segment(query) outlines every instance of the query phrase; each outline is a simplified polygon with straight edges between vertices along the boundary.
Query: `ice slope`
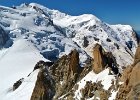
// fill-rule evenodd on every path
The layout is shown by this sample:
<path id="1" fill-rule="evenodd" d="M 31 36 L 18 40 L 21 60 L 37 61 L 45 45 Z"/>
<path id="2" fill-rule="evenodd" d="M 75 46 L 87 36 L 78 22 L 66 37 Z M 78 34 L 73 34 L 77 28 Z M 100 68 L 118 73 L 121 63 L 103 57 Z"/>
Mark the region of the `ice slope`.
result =
<path id="1" fill-rule="evenodd" d="M 7 49 L 4 49 L 0 50 L 0 96 L 1 100 L 5 100 L 6 95 L 9 95 L 9 93 L 12 89 L 13 84 L 17 81 L 22 78 L 26 78 L 27 75 L 32 72 L 34 67 L 36 63 L 37 62 L 42 59 L 43 60 L 45 60 L 40 54 L 38 50 L 29 42 L 27 40 L 21 39 L 14 41 L 14 42 L 13 46 Z M 33 82 L 29 82 L 30 85 L 29 89 L 28 89 L 23 92 L 31 94 L 36 80 L 37 72 L 33 72 L 36 74 L 32 77 L 35 77 L 31 80 L 33 80 Z M 15 96 L 16 99 L 9 99 L 12 100 L 17 100 L 15 93 L 17 93 L 15 90 L 15 92 L 10 94 L 13 95 L 9 97 L 12 98 L 14 98 Z M 25 89 L 22 89 L 22 90 L 18 92 L 20 94 L 19 92 L 21 92 Z M 26 80 L 30 81 L 28 78 Z M 8 100 L 7 98 L 6 100 Z"/>
<path id="2" fill-rule="evenodd" d="M 32 42 L 45 58 L 46 58 L 53 61 L 65 54 L 68 54 L 71 50 L 75 48 L 79 51 L 81 59 L 80 59 L 82 63 L 81 64 L 85 62 L 86 61 L 88 56 L 85 52 L 85 51 L 80 48 L 71 38 L 67 37 L 63 31 L 62 32 L 61 28 L 53 24 L 52 20 L 47 16 L 39 12 L 37 12 L 34 8 L 33 10 L 33 6 L 25 6 L 22 5 L 16 8 L 19 8 L 15 10 L 14 9 L 2 8 L 7 10 L 2 10 L 1 14 L 7 18 L 3 17 L 2 18 L 2 22 L 1 22 L 4 27 L 4 24 L 6 28 L 4 29 L 10 30 L 10 34 L 11 38 L 15 39 L 19 38 L 23 38 L 27 39 Z M 23 14 L 27 15 L 25 16 L 21 15 Z M 6 26 L 5 24 L 6 22 Z"/>
<path id="3" fill-rule="evenodd" d="M 78 16 L 71 16 L 60 12 L 56 10 L 51 10 L 40 5 L 39 4 L 31 3 L 30 5 L 39 7 L 40 8 L 49 16 L 50 16 L 53 21 L 54 24 L 61 27 L 65 33 L 67 37 L 69 37 L 81 47 L 86 53 L 92 57 L 93 57 L 92 53 L 94 45 L 97 43 L 101 44 L 106 51 L 108 52 L 112 52 L 115 57 L 116 57 L 117 63 L 121 66 L 120 68 L 128 65 L 132 63 L 134 54 L 136 50 L 137 44 L 137 38 L 134 31 L 132 27 L 128 25 L 120 25 L 122 24 L 116 25 L 110 25 L 102 21 L 95 16 L 90 14 L 85 14 Z M 89 43 L 89 45 L 87 47 L 83 47 L 84 39 L 85 36 Z M 109 43 L 107 40 L 107 39 L 111 40 Z"/>
<path id="4" fill-rule="evenodd" d="M 131 26 L 125 25 L 110 25 L 102 21 L 95 16 L 90 14 L 86 14 L 78 16 L 71 16 L 60 12 L 56 10 L 51 10 L 41 5 L 35 3 L 31 3 L 29 4 L 23 4 L 15 9 L 4 7 L 0 7 L 1 9 L 1 20 L 0 22 L 3 27 L 4 25 L 6 29 L 11 31 L 10 32 L 10 36 L 13 38 L 25 38 L 33 42 L 33 43 L 39 50 L 44 57 L 51 60 L 55 60 L 59 57 L 60 57 L 64 54 L 68 54 L 72 49 L 77 48 L 80 53 L 80 57 L 83 57 L 83 59 L 80 59 L 81 64 L 85 62 L 88 57 L 87 58 L 88 55 L 92 57 L 92 53 L 94 45 L 97 43 L 101 44 L 106 51 L 108 52 L 112 52 L 113 54 L 116 58 L 117 62 L 121 67 L 126 65 L 132 63 L 133 59 L 133 55 L 136 49 L 137 45 L 137 41 L 135 35 L 133 37 L 134 32 Z M 84 40 L 85 36 L 88 42 L 88 46 L 84 47 Z M 109 41 L 106 40 L 111 40 Z"/>
<path id="5" fill-rule="evenodd" d="M 110 25 L 104 22 L 103 22 L 94 16 L 92 15 L 83 14 L 85 15 L 77 16 L 71 16 L 65 17 L 59 20 L 54 18 L 54 23 L 57 25 L 61 25 L 59 26 L 64 27 L 67 29 L 66 34 L 71 37 L 72 37 L 73 42 L 74 41 L 83 49 L 93 58 L 92 53 L 94 45 L 97 43 L 101 44 L 106 51 L 108 52 L 112 52 L 114 56 L 115 56 L 117 61 L 120 66 L 126 66 L 126 64 L 128 64 L 132 63 L 133 59 L 132 58 L 137 46 L 137 40 L 134 34 L 135 34 L 131 26 L 125 25 Z M 89 42 L 87 47 L 83 47 L 84 40 L 85 36 L 88 41 Z M 130 45 L 130 48 L 128 48 L 128 45 Z M 110 42 L 106 40 L 111 40 Z M 71 32 L 72 34 L 69 33 Z"/>

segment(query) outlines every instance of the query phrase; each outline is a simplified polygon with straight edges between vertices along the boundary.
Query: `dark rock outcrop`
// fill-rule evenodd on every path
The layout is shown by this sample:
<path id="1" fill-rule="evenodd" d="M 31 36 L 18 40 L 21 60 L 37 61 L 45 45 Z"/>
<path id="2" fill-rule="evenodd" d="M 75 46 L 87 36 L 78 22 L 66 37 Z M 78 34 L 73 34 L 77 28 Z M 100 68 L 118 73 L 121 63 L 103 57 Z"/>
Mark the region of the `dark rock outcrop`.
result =
<path id="1" fill-rule="evenodd" d="M 13 91 L 15 91 L 22 83 L 24 79 L 25 78 L 23 78 L 19 79 L 16 83 L 14 83 L 13 87 Z"/>
<path id="2" fill-rule="evenodd" d="M 55 63 L 53 62 L 45 62 L 41 60 L 38 62 L 37 63 L 35 66 L 33 71 L 37 69 L 42 68 L 44 66 L 45 66 L 49 67 Z"/>
<path id="3" fill-rule="evenodd" d="M 83 41 L 84 39 L 83 46 L 83 47 L 87 47 L 89 45 L 89 41 L 88 41 L 87 37 L 84 37 Z"/>
<path id="4" fill-rule="evenodd" d="M 0 48 L 4 46 L 9 38 L 8 34 L 6 33 L 2 27 L 0 27 Z"/>
<path id="5" fill-rule="evenodd" d="M 108 37 L 106 40 L 107 42 L 111 42 L 111 41 Z"/>

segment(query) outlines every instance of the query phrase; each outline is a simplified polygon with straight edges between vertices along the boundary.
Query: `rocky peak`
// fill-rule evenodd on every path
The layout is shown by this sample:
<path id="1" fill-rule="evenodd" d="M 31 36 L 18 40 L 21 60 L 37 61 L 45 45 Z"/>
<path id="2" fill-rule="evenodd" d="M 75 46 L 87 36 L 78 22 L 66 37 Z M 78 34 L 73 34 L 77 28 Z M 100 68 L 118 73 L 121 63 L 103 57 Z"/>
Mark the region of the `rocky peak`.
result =
<path id="1" fill-rule="evenodd" d="M 39 69 L 40 69 L 40 71 L 37 77 L 36 86 L 35 84 L 34 90 L 32 94 L 31 100 L 52 100 L 50 99 L 56 100 L 60 99 L 63 95 L 64 97 L 62 98 L 69 98 L 69 100 L 73 100 L 72 99 L 74 96 L 74 92 L 76 87 L 76 83 L 88 73 L 91 71 L 91 64 L 89 61 L 87 64 L 84 68 L 80 67 L 79 62 L 79 54 L 77 50 L 72 50 L 70 54 L 66 55 L 65 55 L 60 58 L 55 62 L 51 66 L 50 63 L 49 61 L 49 67 L 46 66 L 48 66 L 48 62 L 40 61 L 36 64 L 34 70 Z M 53 92 L 52 93 L 52 94 L 49 93 Z"/>
<path id="2" fill-rule="evenodd" d="M 75 48 L 68 56 L 69 60 L 70 60 L 69 65 L 70 63 L 69 67 L 70 65 L 70 71 L 74 72 L 73 73 L 73 74 L 77 73 L 79 65 L 79 54 Z"/>
<path id="3" fill-rule="evenodd" d="M 79 65 L 79 52 L 78 54 L 77 50 L 73 50 L 69 55 L 65 55 L 56 62 L 55 63 L 53 66 L 52 65 L 50 70 L 52 77 L 53 75 L 53 80 L 54 78 L 56 85 L 55 83 L 55 88 L 57 92 L 56 93 L 54 97 L 54 99 L 59 99 L 57 98 L 69 92 L 75 84 L 77 82 L 77 78 L 80 73 L 81 69 L 81 67 Z"/>
<path id="4" fill-rule="evenodd" d="M 105 63 L 104 59 L 103 50 L 102 46 L 98 44 L 96 44 L 93 51 L 94 60 L 93 71 L 96 73 L 98 73 L 102 71 L 105 67 Z"/>
<path id="5" fill-rule="evenodd" d="M 36 84 L 34 90 L 32 94 L 31 100 L 51 100 L 52 98 L 56 100 L 61 96 L 65 94 L 70 91 L 75 84 L 77 80 L 78 74 L 80 73 L 81 67 L 79 65 L 79 52 L 78 54 L 77 50 L 73 50 L 69 55 L 65 55 L 59 59 L 53 64 L 50 62 L 39 61 L 36 65 L 34 69 L 35 70 L 39 68 L 40 70 L 39 75 L 38 73 Z M 46 67 L 49 66 L 51 67 Z"/>
<path id="6" fill-rule="evenodd" d="M 93 70 L 95 73 L 99 73 L 105 69 L 106 67 L 110 67 L 115 74 L 116 74 L 120 73 L 118 71 L 117 65 L 118 66 L 116 62 L 116 60 L 114 56 L 113 56 L 111 52 L 105 52 L 101 45 L 98 44 L 97 43 L 93 49 L 94 62 L 93 66 Z"/>
<path id="7" fill-rule="evenodd" d="M 132 51 L 134 53 L 136 49 L 137 45 L 136 38 L 137 37 L 135 33 L 130 26 L 122 25 L 113 26 L 106 23 L 97 18 L 93 15 L 86 14 L 78 16 L 71 16 L 60 12 L 56 10 L 52 10 L 34 3 L 30 4 L 25 4 L 20 7 L 16 7 L 12 8 L 0 6 L 1 15 L 0 26 L 0 48 L 6 44 L 7 44 L 8 36 L 14 41 L 14 46 L 12 46 L 6 50 L 4 50 L 0 53 L 1 57 L 0 66 L 5 65 L 0 69 L 5 73 L 1 73 L 1 76 L 5 76 L 5 78 L 0 80 L 4 88 L 0 90 L 0 92 L 3 92 L 5 88 L 9 87 L 9 86 L 13 80 L 12 79 L 16 78 L 20 71 L 24 75 L 32 66 L 37 60 L 42 59 L 42 55 L 45 59 L 57 61 L 53 63 L 39 61 L 33 70 L 40 69 L 39 75 L 37 71 L 38 76 L 37 79 L 32 96 L 31 100 L 42 99 L 44 100 L 49 99 L 58 99 L 61 97 L 68 97 L 70 94 L 70 100 L 74 97 L 74 91 L 79 90 L 74 86 L 79 87 L 74 84 L 82 83 L 82 84 L 89 79 L 97 83 L 98 79 L 100 80 L 103 76 L 111 76 L 110 80 L 114 78 L 115 75 L 108 75 L 108 68 L 104 75 L 103 70 L 107 67 L 116 74 L 118 74 L 118 68 L 116 63 L 116 59 L 121 71 L 122 66 L 128 65 L 132 63 L 133 57 Z M 134 78 L 137 77 L 135 73 L 139 74 L 138 64 L 139 60 L 139 55 L 136 54 L 135 59 L 134 65 L 128 70 L 128 74 L 126 74 L 126 80 L 123 80 L 127 84 L 126 87 L 132 86 L 133 81 L 139 82 Z M 16 97 L 15 93 L 20 85 L 24 85 L 21 79 L 14 84 L 13 88 L 14 92 L 11 94 Z M 94 88 L 89 88 L 93 85 L 88 82 L 86 87 L 85 92 L 90 91 L 88 96 L 86 92 L 84 95 L 86 97 L 91 96 Z M 87 64 L 86 65 L 86 61 L 91 58 L 93 53 L 94 62 Z M 12 72 L 6 69 L 11 68 L 11 64 L 4 63 L 8 61 L 10 63 L 11 60 L 12 64 L 12 69 L 18 69 Z M 108 84 L 107 81 L 103 81 L 108 78 L 104 77 L 102 83 L 103 85 Z M 15 60 L 23 55 L 21 63 Z M 13 54 L 18 51 L 21 46 L 25 49 L 20 48 L 20 52 L 16 53 L 16 58 Z M 97 42 L 102 44 L 101 45 L 97 44 L 94 49 L 92 48 Z M 81 82 L 81 79 L 86 76 L 88 77 Z M 9 80 L 9 84 L 3 84 L 7 80 Z M 9 34 L 7 35 L 5 30 L 9 30 Z M 7 73 L 11 76 L 8 77 L 4 74 Z M 89 73 L 90 70 L 93 69 L 93 73 Z M 77 92 L 77 98 L 80 92 Z M 27 56 L 31 53 L 32 56 Z M 128 91 L 132 89 L 129 87 Z M 28 42 L 22 42 L 26 40 Z M 76 48 L 78 50 L 72 50 Z M 69 53 L 69 55 L 63 55 Z M 8 58 L 12 56 L 12 59 Z M 33 61 L 27 61 L 31 59 Z M 97 79 L 93 78 L 96 76 Z M 81 61 L 79 65 L 79 60 Z M 81 67 L 80 64 L 84 66 Z M 91 67 L 93 63 L 93 68 Z M 133 78 L 130 80 L 131 76 Z M 15 99 L 20 99 L 19 97 Z M 134 71 L 133 66 L 135 69 Z M 92 77 L 88 76 L 91 75 Z M 23 90 L 26 91 L 27 89 Z"/>
<path id="8" fill-rule="evenodd" d="M 37 68 L 37 65 L 39 69 L 40 67 L 40 70 L 38 74 L 36 83 L 31 97 L 31 100 L 52 100 L 53 97 L 55 93 L 55 89 L 54 87 L 55 85 L 54 86 L 55 83 L 53 79 L 50 74 L 49 75 L 48 68 L 49 66 L 45 64 L 49 62 L 39 61 L 36 65 L 35 67 Z"/>

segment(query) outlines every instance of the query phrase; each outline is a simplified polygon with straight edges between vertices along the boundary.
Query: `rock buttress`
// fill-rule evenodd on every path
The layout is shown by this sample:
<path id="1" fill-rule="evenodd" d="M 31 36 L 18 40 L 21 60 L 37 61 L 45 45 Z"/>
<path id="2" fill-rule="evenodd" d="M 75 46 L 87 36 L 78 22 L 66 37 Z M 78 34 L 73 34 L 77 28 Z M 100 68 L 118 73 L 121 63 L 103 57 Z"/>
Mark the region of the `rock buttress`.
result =
<path id="1" fill-rule="evenodd" d="M 39 69 L 40 69 L 40 71 L 38 75 L 36 83 L 32 94 L 31 100 L 60 100 L 65 98 L 65 99 L 69 100 L 73 100 L 74 94 L 74 92 L 76 88 L 76 83 L 80 80 L 92 70 L 92 59 L 89 59 L 89 61 L 87 61 L 85 67 L 80 67 L 79 62 L 79 54 L 77 50 L 72 50 L 70 54 L 66 55 L 65 55 L 60 58 L 53 64 L 49 62 L 50 67 L 47 67 L 48 65 L 49 64 L 43 61 L 39 61 L 36 65 L 34 69 L 34 70 Z"/>
<path id="2" fill-rule="evenodd" d="M 69 55 L 65 55 L 58 60 L 52 67 L 51 65 L 50 71 L 52 76 L 55 81 L 56 85 L 55 83 L 55 90 L 57 91 L 55 95 L 54 99 L 59 99 L 57 98 L 69 92 L 75 84 L 77 80 L 78 76 L 80 73 L 82 69 L 79 64 L 79 52 L 78 54 L 77 50 L 73 50 Z"/>
<path id="3" fill-rule="evenodd" d="M 42 66 L 40 62 L 40 70 L 38 74 L 37 79 L 33 92 L 30 100 L 52 100 L 52 99 L 55 94 L 55 87 L 54 89 L 55 83 L 54 81 L 49 74 L 48 69 L 44 67 L 47 67 L 43 65 L 45 63 L 42 63 Z"/>
<path id="4" fill-rule="evenodd" d="M 140 98 L 140 55 L 139 57 L 140 51 L 140 46 L 139 46 L 136 51 L 135 57 L 134 59 L 134 63 L 130 66 L 127 67 L 124 71 L 120 80 L 122 83 L 123 81 L 123 84 L 119 86 L 119 90 L 117 94 L 116 100 L 125 100 L 123 99 L 128 100 L 139 100 Z"/>
<path id="5" fill-rule="evenodd" d="M 94 62 L 93 65 L 93 71 L 97 74 L 104 70 L 106 66 L 107 67 L 110 67 L 111 69 L 114 73 L 114 74 L 118 74 L 119 73 L 115 57 L 113 56 L 111 52 L 105 52 L 102 47 L 102 46 L 98 44 L 97 43 L 93 49 Z"/>

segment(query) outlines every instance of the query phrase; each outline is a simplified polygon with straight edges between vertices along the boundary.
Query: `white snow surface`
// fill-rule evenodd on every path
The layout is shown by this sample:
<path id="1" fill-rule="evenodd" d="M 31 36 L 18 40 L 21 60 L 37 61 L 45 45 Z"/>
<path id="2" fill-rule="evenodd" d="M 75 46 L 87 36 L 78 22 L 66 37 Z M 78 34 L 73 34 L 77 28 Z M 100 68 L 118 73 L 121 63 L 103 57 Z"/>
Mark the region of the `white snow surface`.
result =
<path id="1" fill-rule="evenodd" d="M 22 83 L 18 88 L 19 89 L 17 89 L 13 92 L 14 91 L 10 90 L 12 88 L 9 88 L 8 92 L 10 92 L 5 95 L 4 96 L 3 100 L 30 100 L 32 94 L 35 84 L 35 83 L 37 79 L 37 77 L 39 70 L 38 69 L 36 70 L 29 75 L 31 76 L 25 77 L 25 78 Z"/>
<path id="2" fill-rule="evenodd" d="M 133 61 L 133 56 L 136 50 L 137 44 L 136 38 L 133 30 L 131 26 L 127 25 L 110 25 L 102 21 L 95 16 L 90 14 L 85 14 L 78 16 L 72 16 L 62 13 L 57 10 L 52 10 L 45 7 L 41 5 L 35 3 L 23 4 L 19 6 L 15 9 L 8 7 L 0 6 L 0 26 L 8 33 L 9 37 L 14 44 L 8 48 L 1 48 L 0 51 L 0 96 L 1 100 L 9 100 L 8 98 L 12 98 L 10 100 L 17 100 L 17 98 L 25 96 L 27 99 L 23 98 L 23 100 L 28 100 L 30 95 L 24 96 L 27 95 L 23 93 L 28 90 L 28 93 L 31 94 L 36 78 L 38 72 L 33 72 L 30 77 L 26 77 L 33 69 L 36 63 L 40 60 L 49 60 L 54 61 L 58 58 L 66 54 L 69 54 L 73 49 L 77 49 L 80 54 L 80 63 L 83 68 L 85 63 L 90 57 L 94 58 L 92 53 L 94 45 L 97 43 L 101 44 L 104 49 L 108 52 L 112 52 L 116 59 L 118 64 L 121 72 L 122 67 L 131 64 Z M 82 89 L 85 84 L 84 80 L 90 80 L 93 82 L 97 81 L 102 80 L 102 84 L 104 85 L 104 89 L 108 89 L 110 85 L 111 80 L 114 77 L 108 75 L 108 69 L 96 75 L 91 71 L 85 78 L 81 80 L 82 84 L 79 83 Z M 31 78 L 32 82 L 28 82 L 28 86 L 20 93 L 19 92 L 20 90 L 26 82 L 25 82 L 14 92 L 8 92 L 12 85 L 22 77 L 26 80 Z M 85 36 L 89 44 L 84 48 L 84 40 Z M 18 97 L 13 98 L 15 93 L 19 93 Z M 76 93 L 80 92 L 78 89 Z M 106 41 L 110 39 L 112 41 Z M 31 88 L 30 90 L 27 88 Z"/>
<path id="3" fill-rule="evenodd" d="M 109 73 L 109 69 L 106 69 L 104 70 L 98 74 L 96 74 L 92 71 L 87 74 L 82 80 L 77 83 L 78 84 L 78 88 L 76 92 L 75 93 L 75 99 L 81 100 L 79 99 L 82 98 L 81 91 L 80 91 L 83 87 L 84 89 L 84 85 L 85 86 L 87 81 L 91 81 L 92 83 L 101 81 L 102 86 L 103 84 L 103 89 L 108 90 L 109 88 L 112 84 L 111 84 L 113 79 L 114 80 L 115 80 L 115 76 L 113 75 L 108 75 Z"/>
<path id="4" fill-rule="evenodd" d="M 110 100 L 115 100 L 116 98 L 117 92 L 119 91 L 112 91 L 111 96 L 107 99 Z"/>
<path id="5" fill-rule="evenodd" d="M 30 98 L 34 85 L 36 81 L 37 72 L 33 72 L 34 75 L 31 75 L 30 77 L 26 77 L 28 74 L 32 72 L 35 65 L 39 60 L 45 60 L 35 47 L 30 43 L 27 41 L 23 39 L 15 40 L 13 46 L 7 49 L 0 50 L 0 96 L 1 100 L 9 100 L 8 98 L 10 98 L 10 100 L 17 100 L 17 99 L 24 100 L 29 100 L 22 97 Z M 28 90 L 27 88 L 29 87 L 22 88 L 22 89 L 19 88 L 14 92 L 9 93 L 9 92 L 12 88 L 13 84 L 21 78 L 25 78 L 25 80 L 31 81 L 33 82 L 28 82 L 28 83 L 27 86 L 30 86 Z M 28 95 L 23 96 L 26 92 Z M 31 80 L 27 80 L 30 78 L 31 77 Z M 19 95 L 14 95 L 15 93 Z M 23 83 L 27 83 L 27 82 L 23 82 Z M 23 85 L 25 84 L 21 84 Z M 21 85 L 20 87 L 22 87 Z M 19 89 L 21 90 L 18 90 Z M 22 98 L 24 99 L 21 99 Z"/>
<path id="6" fill-rule="evenodd" d="M 32 3 L 28 4 L 23 4 L 15 9 L 10 8 L 1 6 L 0 9 L 1 10 L 0 17 L 1 18 L 0 25 L 6 28 L 4 29 L 10 31 L 10 37 L 15 39 L 19 38 L 23 38 L 27 39 L 32 42 L 35 46 L 41 53 L 44 57 L 50 60 L 55 60 L 65 54 L 68 54 L 72 49 L 76 49 L 79 51 L 80 55 L 83 59 L 80 59 L 80 64 L 83 65 L 88 58 L 88 56 L 93 57 L 92 53 L 94 45 L 97 43 L 101 44 L 106 51 L 108 52 L 112 52 L 115 57 L 116 57 L 117 63 L 121 66 L 120 68 L 123 66 L 129 65 L 133 60 L 133 56 L 135 52 L 137 45 L 136 37 L 132 35 L 134 31 L 131 26 L 127 25 L 110 25 L 102 21 L 95 16 L 90 14 L 85 14 L 78 16 L 71 16 L 60 12 L 56 10 L 51 10 L 41 5 L 35 3 Z M 85 47 L 83 46 L 84 42 L 84 38 L 85 36 L 87 40 L 89 45 Z M 112 41 L 108 42 L 107 39 Z M 129 46 L 131 48 L 128 48 L 128 44 Z"/>

